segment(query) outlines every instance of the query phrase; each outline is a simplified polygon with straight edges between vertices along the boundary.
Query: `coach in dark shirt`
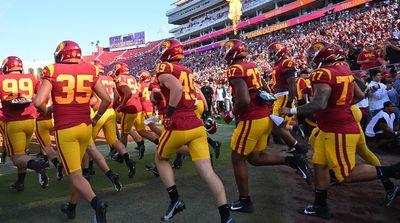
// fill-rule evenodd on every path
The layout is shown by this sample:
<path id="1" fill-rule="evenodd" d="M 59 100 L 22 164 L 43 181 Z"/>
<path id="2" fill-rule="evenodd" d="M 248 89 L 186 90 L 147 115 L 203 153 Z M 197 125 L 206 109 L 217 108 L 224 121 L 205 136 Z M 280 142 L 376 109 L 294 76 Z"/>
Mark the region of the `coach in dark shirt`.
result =
<path id="1" fill-rule="evenodd" d="M 208 108 L 208 110 L 204 112 L 204 115 L 209 116 L 211 116 L 212 104 L 213 96 L 214 92 L 208 81 L 205 81 L 201 89 L 202 92 L 207 102 Z"/>

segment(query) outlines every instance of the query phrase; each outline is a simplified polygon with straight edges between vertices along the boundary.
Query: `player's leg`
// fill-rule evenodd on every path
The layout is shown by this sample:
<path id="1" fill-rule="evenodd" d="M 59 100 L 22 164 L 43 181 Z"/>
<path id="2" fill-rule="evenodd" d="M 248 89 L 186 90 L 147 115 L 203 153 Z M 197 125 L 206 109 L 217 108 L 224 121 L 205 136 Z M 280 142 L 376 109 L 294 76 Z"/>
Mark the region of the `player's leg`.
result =
<path id="1" fill-rule="evenodd" d="M 88 146 L 87 153 L 96 163 L 104 174 L 108 177 L 112 184 L 114 189 L 118 192 L 121 190 L 122 186 L 122 185 L 119 180 L 119 175 L 111 170 L 105 160 L 103 155 L 98 151 L 94 143 Z"/>
<path id="2" fill-rule="evenodd" d="M 20 168 L 20 172 L 23 173 L 23 169 L 28 168 L 36 171 L 38 175 L 39 183 L 42 188 L 47 188 L 49 180 L 46 174 L 45 169 L 48 165 L 43 161 L 38 161 L 32 160 L 29 156 L 24 153 L 26 149 L 30 143 L 33 133 L 35 126 L 35 119 L 29 119 L 29 120 L 6 122 L 5 127 L 6 132 L 5 133 L 7 141 L 9 155 L 14 165 Z"/>
<path id="3" fill-rule="evenodd" d="M 128 136 L 130 133 L 130 131 L 133 125 L 134 119 L 135 118 L 133 114 L 123 113 L 122 112 L 121 119 L 121 136 L 120 140 L 122 144 L 123 143 L 126 148 L 128 140 Z"/>
<path id="4" fill-rule="evenodd" d="M 314 166 L 315 180 L 314 178 L 315 190 L 315 199 L 313 203 L 309 205 L 303 210 L 303 214 L 315 216 L 320 217 L 326 219 L 330 219 L 331 215 L 327 203 L 327 197 L 328 189 L 330 185 L 330 179 L 329 170 L 330 168 L 328 164 L 327 153 L 326 151 L 329 149 L 335 150 L 335 143 L 333 134 L 327 134 L 319 130 L 315 130 L 314 133 L 315 139 L 312 144 L 314 152 L 312 161 Z M 322 139 L 326 138 L 328 140 L 326 142 Z"/>
<path id="5" fill-rule="evenodd" d="M 291 152 L 294 154 L 303 154 L 307 153 L 307 149 L 305 144 L 299 143 L 298 142 L 290 133 L 286 128 L 286 124 L 290 123 L 291 118 L 286 116 L 282 117 L 286 120 L 280 126 L 274 125 L 272 130 L 273 134 L 274 134 L 282 138 L 282 139 L 289 147 L 289 152 Z M 285 106 L 287 101 L 288 95 L 284 95 L 284 96 L 277 97 L 277 99 L 274 103 L 273 108 L 273 114 L 277 116 L 283 116 L 279 114 L 279 108 Z"/>
<path id="6" fill-rule="evenodd" d="M 379 160 L 373 152 L 368 148 L 365 137 L 363 130 L 362 132 L 362 128 L 360 125 L 361 136 L 356 148 L 356 153 L 362 158 L 367 162 L 365 163 L 375 166 L 381 166 L 381 164 Z M 400 190 L 399 186 L 397 186 L 388 178 L 382 178 L 380 179 L 384 187 L 386 192 L 384 198 L 384 202 L 386 206 L 390 206 L 394 199 L 400 194 Z"/>
<path id="7" fill-rule="evenodd" d="M 56 131 L 56 141 L 59 153 L 62 159 L 65 170 L 70 179 L 70 183 L 72 184 L 72 191 L 70 203 L 77 205 L 76 204 L 78 196 L 80 195 L 91 204 L 97 215 L 95 215 L 97 222 L 106 222 L 106 215 L 107 203 L 98 198 L 93 191 L 88 181 L 83 177 L 81 169 L 81 161 L 85 153 L 92 134 L 92 129 L 91 125 L 81 124 L 81 125 L 61 130 Z"/>
<path id="8" fill-rule="evenodd" d="M 184 142 L 183 131 L 174 131 L 168 130 L 164 131 L 160 138 L 160 142 L 157 147 L 157 151 L 155 155 L 155 160 L 156 166 L 159 172 L 159 175 L 169 195 L 170 199 L 170 203 L 165 214 L 162 219 L 162 221 L 166 221 L 171 219 L 176 214 L 185 209 L 185 205 L 179 196 L 177 188 L 175 184 L 175 179 L 173 170 L 168 161 L 171 156 L 177 152 L 177 148 L 185 144 Z"/>
<path id="9" fill-rule="evenodd" d="M 159 136 L 153 132 L 149 131 L 146 130 L 146 127 L 144 123 L 144 117 L 142 112 L 138 113 L 137 113 L 135 118 L 134 123 L 135 128 L 140 136 L 143 138 L 147 139 L 152 142 L 156 145 L 158 145 L 159 141 Z M 139 150 L 139 159 L 142 159 L 144 155 L 145 150 L 144 141 L 140 141 L 142 142 L 137 142 Z"/>
<path id="10" fill-rule="evenodd" d="M 51 144 L 51 140 L 50 135 L 53 130 L 53 124 L 52 120 L 39 120 L 41 121 L 36 120 L 36 124 L 35 133 L 37 139 L 42 149 L 48 158 L 53 164 L 56 169 L 56 177 L 58 181 L 62 180 L 63 178 L 63 168 L 61 163 L 58 158 L 57 153 Z"/>

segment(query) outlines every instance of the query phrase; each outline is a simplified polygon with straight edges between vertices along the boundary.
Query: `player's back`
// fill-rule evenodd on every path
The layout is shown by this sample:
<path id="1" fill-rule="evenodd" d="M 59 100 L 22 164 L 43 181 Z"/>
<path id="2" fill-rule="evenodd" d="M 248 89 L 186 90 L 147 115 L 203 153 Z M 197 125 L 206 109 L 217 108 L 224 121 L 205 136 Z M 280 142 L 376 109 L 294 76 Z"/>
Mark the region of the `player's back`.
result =
<path id="1" fill-rule="evenodd" d="M 142 106 L 140 100 L 140 88 L 135 78 L 131 75 L 118 75 L 116 79 L 116 83 L 126 84 L 131 90 L 132 94 L 131 98 L 128 101 L 125 107 L 121 109 L 121 112 L 125 113 L 134 114 L 142 111 Z M 124 95 L 122 91 L 118 91 L 122 97 Z"/>
<path id="2" fill-rule="evenodd" d="M 141 96 L 140 98 L 143 108 L 144 111 L 147 112 L 151 112 L 153 111 L 153 107 L 150 100 L 150 90 L 149 92 L 150 82 L 148 81 L 146 82 L 141 82 L 140 85 Z"/>
<path id="3" fill-rule="evenodd" d="M 168 63 L 170 62 L 164 62 L 157 65 L 156 71 L 157 77 L 163 74 L 170 74 L 179 80 L 182 86 L 182 95 L 180 100 L 178 104 L 172 117 L 175 119 L 178 119 L 175 129 L 183 130 L 195 128 L 203 125 L 202 121 L 198 119 L 194 111 L 195 109 L 196 94 L 194 84 L 192 71 L 188 68 L 176 62 Z M 170 90 L 166 87 L 160 84 L 161 93 L 164 98 L 165 96 L 166 104 L 169 104 Z"/>
<path id="4" fill-rule="evenodd" d="M 243 61 L 244 62 L 239 62 L 234 64 L 229 67 L 227 72 L 228 80 L 231 80 L 237 78 L 241 78 L 244 80 L 249 91 L 250 99 L 250 103 L 246 111 L 239 115 L 239 120 L 250 120 L 262 118 L 266 117 L 270 115 L 270 110 L 267 103 L 262 103 L 258 102 L 257 96 L 260 92 L 262 86 L 261 79 L 257 66 L 255 63 Z M 238 99 L 237 95 L 233 95 L 236 101 Z M 234 94 L 236 91 L 233 85 L 232 87 Z"/>
<path id="5" fill-rule="evenodd" d="M 99 79 L 105 88 L 107 92 L 111 99 L 111 102 L 108 108 L 113 108 L 114 96 L 115 83 L 113 78 L 109 76 L 101 75 L 100 74 Z"/>
<path id="6" fill-rule="evenodd" d="M 295 64 L 292 60 L 286 59 L 282 59 L 276 64 L 271 68 L 271 73 L 272 77 L 271 82 L 272 87 L 275 92 L 276 93 L 281 90 L 288 90 L 289 86 L 285 76 L 284 72 L 289 69 L 295 69 Z"/>
<path id="7" fill-rule="evenodd" d="M 39 83 L 35 75 L 31 74 L 9 74 L 5 75 L 0 75 L 0 88 L 1 100 L 3 108 L 2 109 L 4 117 L 4 121 L 16 121 L 36 118 L 36 109 L 32 103 L 31 103 L 35 93 L 39 85 Z"/>
<path id="8" fill-rule="evenodd" d="M 172 63 L 164 62 L 159 64 L 156 71 L 157 75 L 160 75 L 166 73 L 171 74 L 179 80 L 183 87 L 181 100 L 179 102 L 176 108 L 176 111 L 183 115 L 186 113 L 191 114 L 193 113 L 196 96 L 194 84 L 192 71 L 188 68 L 184 66 L 179 63 L 174 62 Z M 164 95 L 167 100 L 167 105 L 169 100 L 170 90 L 164 86 L 160 86 L 162 94 Z"/>
<path id="9" fill-rule="evenodd" d="M 354 78 L 348 64 L 344 62 L 338 62 L 316 69 L 312 74 L 311 81 L 313 84 L 320 83 L 325 83 L 330 85 L 331 89 L 331 93 L 327 107 L 323 110 L 316 113 L 316 118 L 319 128 L 325 132 L 346 133 L 359 133 L 359 128 L 353 116 L 350 108 L 354 93 Z"/>
<path id="10" fill-rule="evenodd" d="M 92 90 L 98 79 L 98 70 L 91 64 L 84 63 L 76 64 L 66 64 L 56 63 L 45 67 L 43 71 L 42 78 L 50 81 L 53 87 L 52 90 L 52 99 L 54 110 L 54 114 L 55 130 L 63 129 L 75 126 L 82 123 L 89 124 L 91 123 L 90 116 L 90 99 L 92 94 Z"/>

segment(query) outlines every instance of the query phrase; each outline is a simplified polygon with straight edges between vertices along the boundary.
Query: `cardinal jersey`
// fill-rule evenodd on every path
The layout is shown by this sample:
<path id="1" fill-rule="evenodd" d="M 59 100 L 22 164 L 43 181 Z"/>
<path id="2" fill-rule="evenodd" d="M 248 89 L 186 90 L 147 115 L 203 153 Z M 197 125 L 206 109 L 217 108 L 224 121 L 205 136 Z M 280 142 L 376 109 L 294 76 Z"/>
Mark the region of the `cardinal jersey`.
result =
<path id="1" fill-rule="evenodd" d="M 354 92 L 354 79 L 351 71 L 348 65 L 343 62 L 337 62 L 337 63 L 317 69 L 311 74 L 311 83 L 313 84 L 322 83 L 329 84 L 332 89 L 327 108 L 316 113 L 315 117 L 319 127 L 323 132 L 329 132 L 355 134 L 359 134 L 359 127 L 352 114 L 350 107 Z"/>
<path id="2" fill-rule="evenodd" d="M 89 102 L 92 94 L 92 90 L 98 79 L 98 70 L 92 64 L 81 63 L 83 64 L 53 64 L 45 67 L 42 74 L 42 78 L 51 82 L 53 88 L 51 93 L 54 110 L 55 131 L 79 125 L 83 123 L 87 125 L 91 124 L 90 113 L 90 104 Z"/>
<path id="3" fill-rule="evenodd" d="M 159 63 L 156 69 L 156 73 L 157 77 L 163 74 L 170 74 L 179 80 L 183 87 L 182 96 L 178 104 L 172 117 L 175 120 L 173 129 L 178 130 L 186 130 L 195 128 L 203 125 L 202 121 L 197 118 L 194 111 L 195 109 L 195 104 L 196 96 L 194 84 L 192 71 L 188 68 L 180 64 L 175 62 L 171 63 L 167 62 Z M 161 94 L 165 98 L 167 106 L 169 104 L 170 90 L 166 87 L 160 84 Z"/>
<path id="4" fill-rule="evenodd" d="M 36 109 L 32 102 L 33 97 L 40 84 L 36 77 L 32 74 L 10 74 L 6 75 L 0 75 L 0 88 L 1 102 L 3 107 L 2 109 L 4 117 L 3 120 L 7 122 L 24 120 L 36 118 Z"/>
<path id="5" fill-rule="evenodd" d="M 113 108 L 114 96 L 114 89 L 116 88 L 115 83 L 112 77 L 103 75 L 101 75 L 100 74 L 99 79 L 105 88 L 111 99 L 111 102 L 108 108 Z"/>
<path id="6" fill-rule="evenodd" d="M 270 84 L 272 85 L 272 89 L 275 91 L 278 89 L 287 89 L 287 91 L 289 87 L 286 79 L 284 75 L 284 72 L 288 70 L 295 70 L 295 64 L 292 60 L 286 59 L 282 59 L 284 60 L 281 60 L 271 68 L 271 74 L 272 76 Z"/>
<path id="7" fill-rule="evenodd" d="M 130 114 L 134 114 L 138 113 L 142 111 L 142 107 L 139 94 L 140 94 L 140 88 L 136 80 L 133 76 L 129 75 L 119 75 L 116 79 L 117 86 L 119 84 L 126 85 L 130 88 L 132 92 L 132 96 L 131 97 L 128 101 L 125 107 L 121 109 L 121 112 Z M 122 91 L 118 90 L 118 91 L 122 98 L 124 95 Z"/>
<path id="8" fill-rule="evenodd" d="M 236 78 L 242 78 L 245 82 L 249 91 L 250 97 L 250 103 L 246 111 L 239 115 L 238 113 L 239 121 L 246 120 L 250 120 L 262 118 L 266 117 L 270 115 L 270 111 L 267 103 L 259 104 L 257 101 L 257 96 L 259 93 L 258 89 L 262 87 L 260 76 L 257 65 L 251 62 L 241 62 L 231 65 L 228 69 L 227 76 L 229 81 Z M 233 85 L 232 87 L 233 90 L 235 101 L 237 97 L 236 92 Z"/>
<path id="9" fill-rule="evenodd" d="M 143 110 L 144 112 L 148 113 L 152 113 L 153 111 L 153 107 L 150 100 L 150 93 L 149 89 L 150 85 L 150 82 L 141 82 L 140 85 L 141 95 L 140 99 L 142 104 Z"/>
<path id="10" fill-rule="evenodd" d="M 149 88 L 149 91 L 153 91 L 151 90 L 156 89 L 158 90 L 158 94 L 160 98 L 155 106 L 157 108 L 159 116 L 160 115 L 164 115 L 166 112 L 167 106 L 166 102 L 165 97 L 160 90 L 160 88 L 157 77 L 153 77 L 151 80 Z"/>

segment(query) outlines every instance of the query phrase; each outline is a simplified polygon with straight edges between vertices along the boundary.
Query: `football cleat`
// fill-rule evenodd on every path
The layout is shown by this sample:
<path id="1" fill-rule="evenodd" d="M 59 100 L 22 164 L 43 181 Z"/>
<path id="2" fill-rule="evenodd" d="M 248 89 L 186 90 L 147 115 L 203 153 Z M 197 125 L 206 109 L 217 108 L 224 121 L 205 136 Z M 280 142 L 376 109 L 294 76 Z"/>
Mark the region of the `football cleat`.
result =
<path id="1" fill-rule="evenodd" d="M 138 155 L 138 159 L 140 160 L 143 159 L 145 151 L 145 145 L 144 144 L 139 146 L 138 147 L 138 151 L 139 151 Z"/>
<path id="2" fill-rule="evenodd" d="M 45 169 L 40 170 L 42 171 L 37 172 L 38 176 L 39 183 L 42 188 L 44 189 L 48 187 L 49 183 L 49 178 L 46 173 Z"/>
<path id="3" fill-rule="evenodd" d="M 15 190 L 17 192 L 22 192 L 24 189 L 24 183 L 16 182 L 14 182 L 10 184 L 10 188 L 11 190 Z"/>
<path id="4" fill-rule="evenodd" d="M 387 207 L 389 207 L 395 199 L 396 197 L 400 195 L 400 188 L 399 186 L 395 186 L 393 189 L 386 192 L 384 198 L 384 202 Z"/>
<path id="5" fill-rule="evenodd" d="M 59 163 L 56 168 L 56 175 L 57 181 L 61 181 L 63 178 L 63 167 L 61 163 Z"/>
<path id="6" fill-rule="evenodd" d="M 136 163 L 135 161 L 131 159 L 128 164 L 128 174 L 129 178 L 133 178 L 133 177 L 136 173 Z"/>
<path id="7" fill-rule="evenodd" d="M 240 199 L 231 203 L 230 208 L 229 206 L 230 211 L 242 212 L 246 213 L 250 213 L 254 212 L 254 207 L 252 202 L 250 198 L 246 199 Z"/>
<path id="8" fill-rule="evenodd" d="M 112 172 L 109 178 L 111 182 L 114 189 L 118 192 L 120 192 L 122 188 L 122 185 L 119 180 L 119 176 L 118 174 L 113 172 L 113 174 Z"/>
<path id="9" fill-rule="evenodd" d="M 122 157 L 119 153 L 119 152 L 115 150 L 116 151 L 111 154 L 111 159 L 117 162 L 122 163 L 124 162 L 122 161 L 124 161 Z"/>
<path id="10" fill-rule="evenodd" d="M 147 164 L 149 165 L 145 165 L 146 170 L 152 173 L 156 176 L 159 176 L 159 173 L 156 166 L 153 164 Z"/>
<path id="11" fill-rule="evenodd" d="M 300 211 L 300 213 L 305 215 L 318 217 L 321 218 L 328 220 L 332 217 L 332 216 L 329 210 L 328 206 L 322 207 L 315 206 L 314 204 L 307 206 L 305 209 Z"/>
<path id="12" fill-rule="evenodd" d="M 182 158 L 177 156 L 175 160 L 174 159 L 172 167 L 176 169 L 180 169 L 181 168 L 183 163 L 182 162 Z"/>
<path id="13" fill-rule="evenodd" d="M 107 222 L 106 215 L 108 205 L 107 202 L 103 201 L 99 201 L 97 204 L 96 209 L 96 213 L 94 217 L 94 223 L 105 223 Z"/>
<path id="14" fill-rule="evenodd" d="M 74 219 L 76 215 L 75 211 L 75 207 L 72 207 L 70 203 L 69 202 L 66 204 L 61 206 L 61 212 L 65 213 L 66 214 L 68 219 Z"/>
<path id="15" fill-rule="evenodd" d="M 289 157 L 289 166 L 293 168 L 293 169 L 297 169 L 302 177 L 305 179 L 307 184 L 310 185 L 312 184 L 313 180 L 312 171 L 310 167 L 308 166 L 308 162 L 306 158 L 304 156 L 300 155 L 294 155 L 296 156 Z"/>
<path id="16" fill-rule="evenodd" d="M 185 205 L 185 204 L 179 197 L 175 202 L 171 201 L 166 212 L 166 213 L 161 219 L 162 222 L 166 222 L 170 220 L 178 213 L 182 211 L 186 208 Z"/>

